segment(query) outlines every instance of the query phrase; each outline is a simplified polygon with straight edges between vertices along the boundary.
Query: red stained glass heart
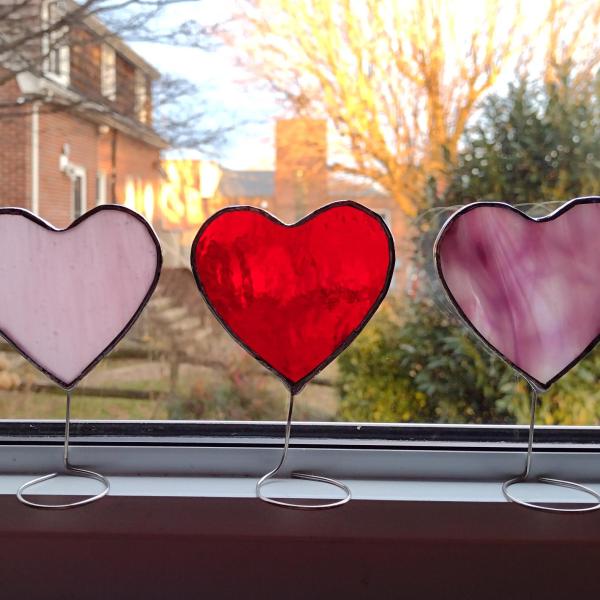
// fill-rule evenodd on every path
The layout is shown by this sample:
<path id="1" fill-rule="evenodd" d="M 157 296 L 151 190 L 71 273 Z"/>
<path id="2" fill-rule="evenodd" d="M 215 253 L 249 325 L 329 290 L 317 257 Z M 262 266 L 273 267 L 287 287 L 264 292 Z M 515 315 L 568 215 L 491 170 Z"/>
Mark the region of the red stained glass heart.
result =
<path id="1" fill-rule="evenodd" d="M 377 214 L 354 202 L 339 202 L 325 206 L 293 225 L 286 225 L 264 211 L 246 206 L 225 208 L 212 216 L 198 232 L 192 246 L 191 263 L 198 287 L 215 316 L 236 340 L 258 360 L 277 374 L 293 393 L 298 393 L 307 382 L 338 355 L 361 331 L 382 301 L 389 287 L 394 268 L 394 244 L 388 228 Z"/>

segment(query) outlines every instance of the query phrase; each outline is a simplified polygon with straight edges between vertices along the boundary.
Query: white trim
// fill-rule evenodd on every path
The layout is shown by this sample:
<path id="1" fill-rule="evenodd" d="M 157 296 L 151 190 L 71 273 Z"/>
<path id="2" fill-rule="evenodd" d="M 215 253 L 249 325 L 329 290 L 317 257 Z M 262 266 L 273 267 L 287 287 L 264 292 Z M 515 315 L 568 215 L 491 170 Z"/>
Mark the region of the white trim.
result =
<path id="1" fill-rule="evenodd" d="M 116 100 L 117 94 L 116 54 L 115 50 L 109 45 L 105 43 L 101 45 L 101 60 L 100 69 L 101 91 L 103 96 L 112 101 Z"/>
<path id="2" fill-rule="evenodd" d="M 426 449 L 395 448 L 385 443 L 385 448 L 339 447 L 339 440 L 320 438 L 294 441 L 292 432 L 292 443 L 285 465 L 284 476 L 290 471 L 316 472 L 341 479 L 359 480 L 489 482 L 497 485 L 523 471 L 527 444 L 490 443 L 481 448 L 457 449 Z M 144 436 L 96 438 L 74 435 L 71 439 L 71 459 L 73 463 L 96 467 L 98 471 L 111 476 L 147 476 L 244 477 L 257 478 L 275 465 L 281 456 L 283 440 L 279 438 L 187 438 L 172 446 L 166 438 L 156 445 L 144 445 Z M 600 483 L 600 447 L 596 444 L 577 445 L 570 448 L 555 448 L 556 444 L 534 444 L 531 477 L 542 475 L 585 482 Z M 0 457 L 0 473 L 13 474 L 60 470 L 63 449 L 61 437 L 45 436 L 43 445 L 37 437 L 33 443 L 18 444 L 3 436 Z M 73 431 L 77 428 L 74 420 Z"/>
<path id="3" fill-rule="evenodd" d="M 353 500 L 412 502 L 506 503 L 499 482 L 412 480 L 395 481 L 385 480 L 354 480 L 344 479 L 345 483 L 351 488 Z M 254 499 L 256 495 L 256 479 L 248 477 L 229 478 L 225 477 L 204 477 L 144 476 L 110 476 L 110 496 L 117 497 L 210 498 L 235 498 Z M 533 482 L 522 487 L 520 495 L 525 501 L 534 502 L 575 504 L 589 499 L 584 495 L 562 487 L 544 485 Z M 277 498 L 323 500 L 332 498 L 329 486 L 321 483 L 310 483 L 285 478 L 270 486 L 277 491 Z M 82 479 L 66 477 L 52 480 L 29 493 L 33 495 L 48 494 L 59 496 L 92 494 L 98 485 Z M 0 495 L 11 495 L 23 484 L 32 478 L 30 474 L 0 476 Z M 596 483 L 589 486 L 600 493 L 600 484 Z"/>
<path id="4" fill-rule="evenodd" d="M 35 214 L 39 214 L 39 107 L 40 103 L 36 101 L 32 104 L 31 123 L 31 207 L 31 211 Z"/>
<path id="5" fill-rule="evenodd" d="M 70 30 L 66 26 L 54 31 L 43 34 L 41 41 L 41 46 L 43 57 L 43 63 L 42 68 L 44 76 L 55 81 L 64 86 L 68 86 L 70 82 L 70 49 L 67 36 Z M 40 6 L 42 26 L 45 28 L 51 26 L 53 21 L 50 11 L 50 5 L 55 5 L 60 6 L 58 0 L 43 0 Z"/>
<path id="6" fill-rule="evenodd" d="M 99 169 L 96 174 L 96 195 L 95 199 L 96 205 L 101 205 L 107 203 L 107 173 Z"/>
<path id="7" fill-rule="evenodd" d="M 148 124 L 149 120 L 149 116 L 147 107 L 148 95 L 147 87 L 148 83 L 145 73 L 141 69 L 136 69 L 134 77 L 134 100 L 136 117 L 141 123 Z"/>
<path id="8" fill-rule="evenodd" d="M 71 215 L 73 220 L 86 212 L 87 208 L 87 176 L 85 168 L 77 165 L 69 164 L 69 175 L 72 183 L 71 186 Z M 76 178 L 81 178 L 81 215 L 75 215 L 74 194 L 74 186 Z"/>
<path id="9" fill-rule="evenodd" d="M 326 485 L 288 479 L 290 471 L 311 472 L 338 478 L 350 486 L 354 500 L 433 503 L 446 502 L 476 504 L 506 504 L 501 488 L 502 482 L 522 471 L 525 451 L 502 451 L 503 444 L 490 444 L 490 449 L 462 451 L 420 450 L 388 450 L 324 448 L 290 448 L 283 479 L 271 486 L 279 498 L 331 498 L 331 489 Z M 159 447 L 112 445 L 80 446 L 74 438 L 70 458 L 73 464 L 93 469 L 108 477 L 111 483 L 111 495 L 144 498 L 195 498 L 254 499 L 256 479 L 276 464 L 281 455 L 281 442 L 275 447 Z M 0 458 L 0 495 L 10 495 L 33 474 L 61 471 L 63 456 L 62 445 L 4 445 Z M 534 455 L 532 477 L 542 474 L 582 482 L 600 492 L 600 457 L 597 451 L 577 452 L 539 452 Z M 518 494 L 528 501 L 574 504 L 590 500 L 584 494 L 564 488 L 532 483 L 522 487 Z M 95 484 L 79 478 L 62 478 L 48 483 L 33 492 L 63 495 L 91 494 Z M 271 445 L 276 444 L 272 438 L 265 438 L 261 442 Z"/>

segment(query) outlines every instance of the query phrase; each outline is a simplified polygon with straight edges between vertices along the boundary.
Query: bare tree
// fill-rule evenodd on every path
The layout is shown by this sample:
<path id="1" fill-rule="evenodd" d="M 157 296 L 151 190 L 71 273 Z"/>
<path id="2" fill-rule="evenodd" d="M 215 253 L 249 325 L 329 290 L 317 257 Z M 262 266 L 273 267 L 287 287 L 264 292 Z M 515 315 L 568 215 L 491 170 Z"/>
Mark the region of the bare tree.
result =
<path id="1" fill-rule="evenodd" d="M 600 23 L 600 3 L 595 1 L 586 1 L 575 3 L 564 0 L 550 0 L 546 19 L 544 24 L 547 36 L 546 55 L 544 74 L 545 83 L 559 83 L 566 68 L 569 72 L 569 86 L 578 88 L 587 86 L 593 74 L 600 64 L 600 40 L 597 34 Z"/>
<path id="2" fill-rule="evenodd" d="M 537 23 L 530 23 L 531 15 L 525 19 L 519 0 L 487 0 L 456 11 L 457 3 L 446 0 L 249 0 L 243 3 L 238 22 L 230 31 L 228 40 L 240 49 L 241 62 L 279 93 L 295 114 L 328 118 L 346 146 L 349 155 L 331 168 L 374 181 L 394 197 L 408 216 L 417 214 L 424 184 L 431 178 L 443 187 L 448 166 L 454 163 L 463 129 L 482 96 L 517 63 L 518 55 L 549 32 L 554 36 L 557 62 L 559 47 L 572 56 L 582 34 L 567 27 L 568 15 L 576 13 L 582 29 L 590 30 L 592 16 L 597 24 L 598 3 L 584 0 L 575 7 L 566 0 L 552 0 L 550 13 L 536 12 Z M 598 64 L 599 53 L 595 52 L 582 72 Z"/>
<path id="3" fill-rule="evenodd" d="M 169 144 L 172 149 L 202 149 L 203 153 L 207 155 L 216 154 L 221 145 L 225 142 L 227 135 L 233 128 L 232 124 L 216 120 L 204 100 L 202 89 L 191 81 L 166 74 L 155 82 L 153 90 L 154 128 Z"/>

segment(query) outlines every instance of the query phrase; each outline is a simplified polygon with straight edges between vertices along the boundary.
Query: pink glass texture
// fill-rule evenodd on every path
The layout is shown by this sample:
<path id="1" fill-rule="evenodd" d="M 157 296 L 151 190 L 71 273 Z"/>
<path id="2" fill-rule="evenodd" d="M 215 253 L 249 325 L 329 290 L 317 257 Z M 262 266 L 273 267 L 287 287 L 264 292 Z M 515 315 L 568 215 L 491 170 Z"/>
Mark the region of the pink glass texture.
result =
<path id="1" fill-rule="evenodd" d="M 20 214 L 0 214 L 0 331 L 30 359 L 65 387 L 69 387 L 102 353 L 121 332 L 136 313 L 153 284 L 159 258 L 155 243 L 142 220 L 125 211 L 115 210 L 100 210 L 67 230 L 59 231 L 49 229 Z"/>
<path id="2" fill-rule="evenodd" d="M 222 323 L 238 341 L 258 359 L 277 372 L 293 391 L 298 391 L 306 381 L 331 360 L 361 329 L 379 304 L 388 287 L 393 265 L 393 242 L 382 221 L 366 210 L 351 204 L 337 204 L 314 213 L 296 225 L 287 226 L 258 210 L 245 207 L 223 210 L 201 229 L 191 261 L 201 290 Z"/>
<path id="3" fill-rule="evenodd" d="M 443 233 L 438 244 L 438 260 L 441 274 L 454 302 L 477 332 L 499 353 L 542 389 L 546 388 L 576 363 L 596 342 L 600 333 L 600 203 L 577 201 L 546 220 L 536 221 L 505 205 L 483 205 L 458 214 Z"/>

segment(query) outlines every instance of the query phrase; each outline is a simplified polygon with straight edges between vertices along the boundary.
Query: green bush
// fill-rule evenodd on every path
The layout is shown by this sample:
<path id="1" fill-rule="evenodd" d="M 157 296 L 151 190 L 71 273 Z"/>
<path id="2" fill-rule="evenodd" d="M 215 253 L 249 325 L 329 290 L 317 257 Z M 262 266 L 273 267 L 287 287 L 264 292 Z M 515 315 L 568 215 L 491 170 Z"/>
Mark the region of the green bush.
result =
<path id="1" fill-rule="evenodd" d="M 339 357 L 340 419 L 352 421 L 508 424 L 517 422 L 526 423 L 529 417 L 529 389 L 523 378 L 516 375 L 508 365 L 489 351 L 452 315 L 429 300 L 413 298 L 403 303 L 389 301 L 350 348 Z M 594 352 L 542 396 L 537 418 L 539 423 L 585 425 L 596 424 L 600 418 L 600 391 L 597 384 L 600 371 L 600 353 Z"/>
<path id="2" fill-rule="evenodd" d="M 491 354 L 452 317 L 430 300 L 414 298 L 404 303 L 391 301 L 378 313 L 373 322 L 348 351 L 340 357 L 340 418 L 347 420 L 426 422 L 506 423 L 515 421 L 502 398 L 518 396 L 520 401 L 525 389 L 505 363 Z"/>
<path id="3" fill-rule="evenodd" d="M 515 204 L 528 204 L 537 215 L 552 210 L 561 202 L 576 196 L 600 194 L 600 78 L 592 79 L 582 85 L 572 85 L 567 72 L 562 80 L 546 85 L 524 80 L 510 86 L 505 96 L 492 95 L 483 102 L 478 120 L 466 130 L 458 163 L 450 174 L 448 186 L 437 186 L 434 181 L 424 192 L 429 208 L 414 223 L 414 255 L 411 262 L 416 293 L 412 297 L 389 300 L 357 340 L 339 359 L 340 419 L 356 421 L 405 422 L 503 423 L 528 422 L 528 386 L 501 360 L 489 352 L 444 305 L 444 296 L 437 284 L 432 258 L 433 241 L 443 222 L 452 212 L 446 208 L 484 199 L 499 200 Z M 596 424 L 600 417 L 600 392 L 598 388 L 600 357 L 597 350 L 542 396 L 537 420 L 547 424 Z"/>
<path id="4" fill-rule="evenodd" d="M 265 376 L 255 364 L 254 359 L 249 356 L 242 355 L 241 359 L 232 363 L 222 371 L 215 371 L 200 378 L 193 383 L 187 395 L 172 399 L 169 403 L 169 419 L 235 420 L 281 420 L 284 415 L 284 404 L 286 396 L 280 383 Z"/>
<path id="5" fill-rule="evenodd" d="M 567 72 L 560 81 L 545 85 L 522 80 L 510 86 L 506 96 L 493 95 L 484 101 L 479 119 L 466 130 L 458 163 L 452 174 L 452 182 L 441 202 L 445 204 L 460 204 L 485 199 L 531 204 L 542 201 L 564 201 L 576 196 L 600 194 L 600 159 L 598 153 L 600 142 L 600 74 L 581 85 L 574 85 Z"/>

